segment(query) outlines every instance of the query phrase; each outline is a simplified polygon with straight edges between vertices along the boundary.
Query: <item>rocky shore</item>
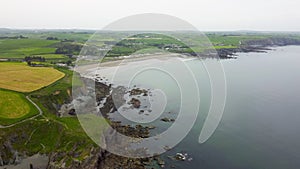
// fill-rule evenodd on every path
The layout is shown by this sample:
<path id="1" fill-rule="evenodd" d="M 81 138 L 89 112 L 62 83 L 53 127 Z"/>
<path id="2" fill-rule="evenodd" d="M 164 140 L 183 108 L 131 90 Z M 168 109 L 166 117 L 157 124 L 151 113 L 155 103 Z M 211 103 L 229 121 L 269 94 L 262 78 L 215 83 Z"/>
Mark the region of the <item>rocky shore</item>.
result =
<path id="1" fill-rule="evenodd" d="M 158 156 L 147 158 L 131 158 L 119 156 L 111 153 L 94 144 L 86 145 L 86 140 L 81 140 L 73 144 L 72 142 L 71 148 L 64 152 L 63 149 L 59 149 L 50 153 L 41 154 L 47 159 L 42 168 L 53 169 L 110 169 L 114 168 L 133 169 L 140 169 L 151 168 L 154 166 L 162 166 L 165 164 L 162 159 Z M 126 103 L 124 99 L 122 99 L 124 94 L 128 93 L 133 96 L 138 95 L 147 95 L 147 91 L 142 89 L 127 90 L 123 87 L 114 87 L 96 81 L 95 86 L 96 98 L 99 103 L 104 100 L 103 106 L 101 106 L 100 110 L 103 116 L 107 118 L 110 121 L 111 127 L 121 133 L 134 138 L 146 138 L 150 136 L 150 130 L 156 127 L 151 126 L 132 125 L 124 125 L 119 121 L 112 121 L 107 114 L 118 109 L 116 108 L 122 104 Z M 6 138 L 6 142 L 0 148 L 0 168 L 9 168 L 10 165 L 16 167 L 21 164 L 27 166 L 23 169 L 35 169 L 42 167 L 36 163 L 24 163 L 26 159 L 33 156 L 35 154 L 29 154 L 25 151 L 18 151 L 18 149 L 14 148 L 14 144 L 30 139 L 30 134 L 25 133 L 20 128 L 20 132 L 25 134 L 22 135 L 13 134 Z M 62 145 L 57 145 L 58 147 L 62 146 L 66 146 L 65 143 L 59 143 Z M 105 138 L 105 142 L 109 142 L 111 138 Z M 78 89 L 82 92 L 86 92 L 86 89 Z M 85 152 L 85 156 L 82 156 L 83 151 Z M 82 145 L 86 146 L 82 150 Z M 87 79 L 83 79 L 86 80 L 91 80 Z M 120 99 L 115 100 L 116 98 Z"/>
<path id="2" fill-rule="evenodd" d="M 85 169 L 110 169 L 114 168 L 133 169 L 131 168 L 138 169 L 153 168 L 153 166 L 159 166 L 163 167 L 166 163 L 158 156 L 146 158 L 132 158 L 120 156 L 111 153 L 95 145 L 91 147 L 89 151 L 89 155 L 86 159 L 79 161 L 75 160 L 71 162 L 61 160 L 68 153 L 75 153 L 73 152 L 55 152 L 50 154 L 49 159 L 49 163 L 48 168 L 50 169 L 61 168 L 62 166 L 66 169 L 80 168 Z M 144 89 L 136 88 L 129 90 L 122 86 L 113 87 L 112 85 L 107 85 L 96 80 L 95 83 L 95 87 L 96 99 L 99 105 L 102 104 L 100 107 L 100 111 L 103 117 L 105 117 L 109 122 L 111 127 L 118 132 L 130 137 L 135 138 L 146 138 L 150 137 L 150 130 L 155 128 L 154 126 L 130 125 L 126 125 L 119 121 L 115 121 L 109 118 L 109 114 L 114 112 L 122 105 L 127 103 L 123 96 L 127 93 L 132 96 L 142 95 L 147 97 L 148 91 Z M 130 104 L 132 104 L 133 108 L 139 108 L 141 102 L 137 99 L 133 99 Z M 113 137 L 112 138 L 106 136 L 103 141 L 107 142 L 111 142 Z M 84 83 L 89 83 L 92 81 L 89 79 L 83 79 Z M 118 144 L 115 148 L 122 148 L 126 145 Z M 147 153 L 142 150 L 138 153 Z M 77 89 L 83 92 L 85 89 Z M 76 157 L 76 154 L 71 154 L 75 157 Z M 74 151 L 77 150 L 75 146 Z M 76 145 L 80 147 L 80 144 Z"/>
<path id="3" fill-rule="evenodd" d="M 271 49 L 269 48 L 272 47 L 281 46 L 296 45 L 300 45 L 300 40 L 298 39 L 282 37 L 283 38 L 277 37 L 270 37 L 272 38 L 264 39 L 248 40 L 240 42 L 240 46 L 236 48 L 230 48 L 216 49 L 217 52 L 220 58 L 225 59 L 231 58 L 235 58 L 235 54 L 238 53 L 258 52 L 265 52 Z M 204 57 L 210 57 L 210 54 L 204 54 Z"/>

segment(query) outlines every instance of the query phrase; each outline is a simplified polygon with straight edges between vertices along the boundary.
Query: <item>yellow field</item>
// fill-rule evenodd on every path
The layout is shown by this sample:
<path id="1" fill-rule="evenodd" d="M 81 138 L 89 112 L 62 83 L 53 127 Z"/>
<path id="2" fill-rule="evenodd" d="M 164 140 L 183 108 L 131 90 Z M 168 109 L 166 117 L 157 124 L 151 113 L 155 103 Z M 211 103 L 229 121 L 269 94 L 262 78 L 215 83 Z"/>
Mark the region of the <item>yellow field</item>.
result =
<path id="1" fill-rule="evenodd" d="M 41 88 L 45 86 L 47 86 L 56 81 L 62 78 L 65 74 L 53 68 L 47 67 L 30 67 L 25 63 L 16 63 L 0 62 L 0 88 L 1 88 L 22 92 L 29 92 L 40 89 Z"/>
<path id="2" fill-rule="evenodd" d="M 30 111 L 30 107 L 28 103 L 25 98 L 21 94 L 14 92 L 8 91 L 4 91 L 0 90 L 0 118 L 6 118 L 10 119 L 15 118 L 19 118 L 29 113 Z"/>

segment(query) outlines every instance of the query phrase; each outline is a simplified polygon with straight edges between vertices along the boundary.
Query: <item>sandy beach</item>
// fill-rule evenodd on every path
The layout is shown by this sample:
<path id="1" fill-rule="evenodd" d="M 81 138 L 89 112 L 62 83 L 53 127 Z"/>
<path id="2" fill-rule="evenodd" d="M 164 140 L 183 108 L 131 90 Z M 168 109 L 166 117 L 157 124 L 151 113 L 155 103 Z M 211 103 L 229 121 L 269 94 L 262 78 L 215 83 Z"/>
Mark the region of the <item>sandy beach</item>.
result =
<path id="1" fill-rule="evenodd" d="M 76 65 L 74 69 L 76 72 L 85 73 L 89 72 L 92 70 L 102 67 L 113 67 L 123 65 L 134 62 L 139 62 L 147 60 L 162 60 L 160 61 L 166 60 L 177 57 L 178 58 L 186 58 L 187 56 L 179 54 L 173 53 L 166 53 L 168 54 L 162 53 L 157 53 L 159 54 L 143 55 L 134 55 L 117 59 L 115 60 L 98 63 L 87 64 L 83 65 Z"/>

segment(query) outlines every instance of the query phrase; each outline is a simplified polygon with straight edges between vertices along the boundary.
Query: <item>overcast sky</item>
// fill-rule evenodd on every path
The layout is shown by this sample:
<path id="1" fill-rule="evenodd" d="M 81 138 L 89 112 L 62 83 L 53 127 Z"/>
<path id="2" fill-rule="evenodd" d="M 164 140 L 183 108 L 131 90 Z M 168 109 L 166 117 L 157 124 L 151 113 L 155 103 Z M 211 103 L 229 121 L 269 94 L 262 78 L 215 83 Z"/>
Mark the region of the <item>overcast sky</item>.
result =
<path id="1" fill-rule="evenodd" d="M 215 31 L 238 30 L 289 31 L 300 31 L 300 0 L 0 0 L 0 27 L 13 28 L 45 28 L 49 29 L 56 28 L 100 29 L 110 23 L 123 17 L 143 13 L 160 13 L 172 15 L 188 21 L 200 30 L 208 31 L 211 30 Z"/>

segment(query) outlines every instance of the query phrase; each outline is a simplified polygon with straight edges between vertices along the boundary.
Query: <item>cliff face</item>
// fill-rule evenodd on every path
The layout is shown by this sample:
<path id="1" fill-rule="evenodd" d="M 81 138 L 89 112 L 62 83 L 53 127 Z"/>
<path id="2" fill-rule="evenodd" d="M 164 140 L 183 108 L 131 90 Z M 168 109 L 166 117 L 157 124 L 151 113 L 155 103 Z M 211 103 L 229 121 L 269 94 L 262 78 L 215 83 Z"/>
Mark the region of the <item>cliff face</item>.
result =
<path id="1" fill-rule="evenodd" d="M 67 152 L 51 153 L 49 156 L 49 161 L 47 169 L 56 169 L 60 168 L 69 169 L 75 169 L 73 168 L 80 169 L 101 169 L 105 166 L 104 163 L 105 160 L 108 153 L 100 148 L 93 147 L 89 152 L 89 155 L 83 160 L 71 160 L 69 161 L 64 159 L 64 156 L 69 153 L 73 153 L 71 152 Z"/>
<path id="2" fill-rule="evenodd" d="M 98 147 L 97 149 L 96 147 L 91 150 L 89 155 L 88 156 L 88 157 L 83 160 L 79 161 L 74 160 L 70 161 L 64 160 L 58 160 L 64 157 L 66 153 L 52 153 L 49 158 L 49 163 L 47 169 L 111 169 L 123 167 L 121 168 L 126 169 L 145 169 L 147 164 L 148 164 L 156 160 L 157 157 L 154 158 L 134 159 L 126 157 L 118 156 L 110 153 Z"/>

